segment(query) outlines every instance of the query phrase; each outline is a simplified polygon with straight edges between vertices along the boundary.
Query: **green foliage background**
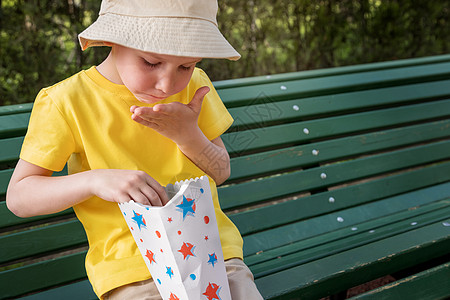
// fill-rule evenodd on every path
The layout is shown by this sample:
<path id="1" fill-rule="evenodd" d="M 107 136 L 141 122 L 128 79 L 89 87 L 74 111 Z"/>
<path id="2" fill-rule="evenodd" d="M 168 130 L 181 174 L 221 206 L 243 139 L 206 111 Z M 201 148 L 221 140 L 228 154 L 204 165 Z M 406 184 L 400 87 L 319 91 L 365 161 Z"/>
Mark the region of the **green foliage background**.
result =
<path id="1" fill-rule="evenodd" d="M 200 65 L 209 75 L 212 80 L 218 80 L 364 63 L 434 55 L 448 53 L 450 49 L 449 1 L 437 0 L 301 0 L 284 1 L 267 0 L 220 0 L 218 21 L 221 31 L 243 56 L 237 63 L 223 60 L 203 60 Z M 96 19 L 101 0 L 0 0 L 0 105 L 31 102 L 41 88 L 57 82 L 89 66 L 100 63 L 107 55 L 108 49 L 103 47 L 90 49 L 82 53 L 78 45 L 77 34 Z"/>

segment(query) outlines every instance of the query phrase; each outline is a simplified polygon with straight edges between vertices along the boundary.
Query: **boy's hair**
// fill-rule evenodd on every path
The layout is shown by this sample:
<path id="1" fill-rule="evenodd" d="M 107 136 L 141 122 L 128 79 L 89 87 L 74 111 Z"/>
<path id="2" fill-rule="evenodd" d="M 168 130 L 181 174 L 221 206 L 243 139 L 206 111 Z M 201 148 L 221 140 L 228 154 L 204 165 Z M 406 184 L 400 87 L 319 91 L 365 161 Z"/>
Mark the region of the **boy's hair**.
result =
<path id="1" fill-rule="evenodd" d="M 232 60 L 236 60 L 240 58 L 239 54 L 228 42 L 220 32 L 217 25 L 216 16 L 218 8 L 217 0 L 102 0 L 98 19 L 79 35 L 79 40 L 83 50 L 93 46 L 104 46 L 104 42 L 108 42 L 147 52 L 170 55 L 190 57 L 211 58 L 226 58 Z"/>

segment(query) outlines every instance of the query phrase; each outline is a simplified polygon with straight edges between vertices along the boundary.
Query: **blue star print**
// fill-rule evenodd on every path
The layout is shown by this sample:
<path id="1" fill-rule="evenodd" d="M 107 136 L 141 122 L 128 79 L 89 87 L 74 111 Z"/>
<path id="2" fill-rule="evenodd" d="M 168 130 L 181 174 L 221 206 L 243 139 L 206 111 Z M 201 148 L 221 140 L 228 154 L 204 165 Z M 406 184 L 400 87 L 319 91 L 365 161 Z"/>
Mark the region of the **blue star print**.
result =
<path id="1" fill-rule="evenodd" d="M 145 219 L 144 219 L 142 214 L 139 214 L 134 211 L 133 210 L 134 216 L 133 218 L 132 216 L 133 221 L 136 222 L 139 228 L 140 231 L 141 227 L 141 226 L 146 227 L 146 224 Z"/>
<path id="2" fill-rule="evenodd" d="M 172 269 L 171 271 L 171 267 L 167 267 L 166 265 L 166 270 L 167 268 L 166 274 L 168 274 L 170 278 L 170 280 L 173 275 L 174 275 Z"/>
<path id="3" fill-rule="evenodd" d="M 208 264 L 212 264 L 212 265 L 214 268 L 214 264 L 217 263 L 217 257 L 215 253 L 211 254 L 208 254 L 209 256 Z"/>
<path id="4" fill-rule="evenodd" d="M 177 205 L 178 209 L 176 210 L 183 212 L 183 221 L 187 215 L 194 216 L 195 212 L 195 206 L 194 199 L 187 199 L 183 194 L 183 200 L 181 204 Z"/>

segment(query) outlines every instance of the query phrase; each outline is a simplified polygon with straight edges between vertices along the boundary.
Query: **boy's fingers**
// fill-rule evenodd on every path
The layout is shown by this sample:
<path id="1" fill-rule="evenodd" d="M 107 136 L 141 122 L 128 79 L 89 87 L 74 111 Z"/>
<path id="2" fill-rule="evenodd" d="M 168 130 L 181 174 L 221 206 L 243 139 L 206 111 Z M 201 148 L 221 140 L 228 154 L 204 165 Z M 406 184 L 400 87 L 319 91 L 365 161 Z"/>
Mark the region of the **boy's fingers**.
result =
<path id="1" fill-rule="evenodd" d="M 210 90 L 210 88 L 206 86 L 205 86 L 198 89 L 197 90 L 194 95 L 192 99 L 189 104 L 190 107 L 196 111 L 200 111 L 203 99 L 205 96 Z"/>
<path id="2" fill-rule="evenodd" d="M 133 193 L 131 193 L 130 198 L 134 201 L 138 203 L 146 205 L 151 204 L 151 202 L 149 198 L 143 193 L 138 190 Z"/>
<path id="3" fill-rule="evenodd" d="M 162 203 L 162 205 L 165 205 L 169 200 L 165 190 L 157 181 L 150 177 L 149 176 L 148 182 L 149 186 L 157 193 Z"/>
<path id="4" fill-rule="evenodd" d="M 163 204 L 157 192 L 149 186 L 148 185 L 144 187 L 141 190 L 142 195 L 145 196 L 147 202 L 153 206 L 162 206 Z"/>
<path id="5" fill-rule="evenodd" d="M 153 107 L 154 112 L 165 113 L 171 113 L 172 109 L 170 104 L 158 104 Z"/>

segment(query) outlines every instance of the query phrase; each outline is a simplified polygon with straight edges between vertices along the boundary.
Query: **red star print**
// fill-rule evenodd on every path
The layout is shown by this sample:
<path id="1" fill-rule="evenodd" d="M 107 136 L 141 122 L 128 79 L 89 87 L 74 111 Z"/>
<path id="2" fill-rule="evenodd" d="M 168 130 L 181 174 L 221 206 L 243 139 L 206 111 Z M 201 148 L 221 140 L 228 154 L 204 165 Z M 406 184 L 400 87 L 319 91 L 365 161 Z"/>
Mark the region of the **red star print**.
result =
<path id="1" fill-rule="evenodd" d="M 172 293 L 171 292 L 169 300 L 180 300 L 177 296 Z"/>
<path id="2" fill-rule="evenodd" d="M 188 256 L 194 256 L 194 254 L 192 252 L 193 248 L 195 248 L 194 245 L 193 245 L 189 243 L 183 243 L 183 244 L 180 250 L 177 251 L 181 253 L 182 253 L 184 257 L 184 259 L 188 258 Z"/>
<path id="3" fill-rule="evenodd" d="M 205 241 L 207 241 L 209 239 L 207 235 L 204 237 Z"/>
<path id="4" fill-rule="evenodd" d="M 206 289 L 205 293 L 202 293 L 209 299 L 207 300 L 220 299 L 218 295 L 217 296 L 218 289 L 219 291 L 219 287 L 217 284 L 213 283 L 209 283 L 208 287 Z"/>
<path id="5" fill-rule="evenodd" d="M 154 258 L 154 253 L 147 249 L 147 252 L 145 256 L 149 259 L 150 263 L 151 265 L 152 263 L 153 262 L 157 263 L 156 262 Z"/>
<path id="6" fill-rule="evenodd" d="M 170 223 L 173 221 L 171 217 L 170 218 L 169 216 L 167 221 Z"/>

